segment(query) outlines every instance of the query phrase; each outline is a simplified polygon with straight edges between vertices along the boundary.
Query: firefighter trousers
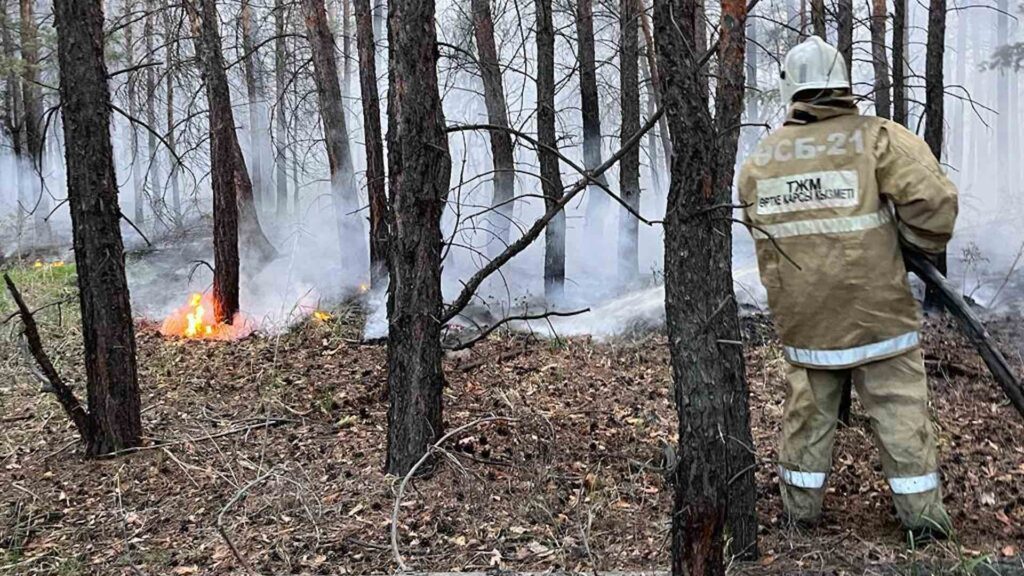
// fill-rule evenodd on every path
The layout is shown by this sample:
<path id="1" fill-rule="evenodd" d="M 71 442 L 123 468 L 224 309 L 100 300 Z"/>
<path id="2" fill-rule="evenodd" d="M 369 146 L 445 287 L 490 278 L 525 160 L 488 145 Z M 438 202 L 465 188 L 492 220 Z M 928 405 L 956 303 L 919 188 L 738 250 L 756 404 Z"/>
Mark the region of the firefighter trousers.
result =
<path id="1" fill-rule="evenodd" d="M 922 352 L 917 349 L 895 357 L 844 370 L 819 370 L 790 365 L 788 369 L 788 391 L 785 404 L 779 453 L 779 474 L 784 507 L 789 517 L 796 521 L 813 522 L 820 517 L 827 476 L 831 467 L 833 446 L 844 382 L 851 377 L 859 399 L 868 413 L 880 454 L 883 471 L 888 480 L 900 520 L 907 529 L 940 529 L 946 532 L 950 531 L 950 520 L 943 507 L 934 434 L 927 406 L 928 391 Z"/>

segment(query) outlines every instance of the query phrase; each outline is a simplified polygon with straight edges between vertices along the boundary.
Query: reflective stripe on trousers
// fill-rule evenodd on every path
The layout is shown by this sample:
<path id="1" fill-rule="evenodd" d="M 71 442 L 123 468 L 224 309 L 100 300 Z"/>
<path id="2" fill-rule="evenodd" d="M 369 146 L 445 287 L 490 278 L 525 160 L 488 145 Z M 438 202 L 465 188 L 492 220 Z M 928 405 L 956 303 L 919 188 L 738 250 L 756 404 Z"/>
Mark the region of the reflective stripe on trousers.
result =
<path id="1" fill-rule="evenodd" d="M 785 357 L 792 363 L 819 368 L 838 368 L 851 366 L 870 361 L 873 359 L 894 356 L 914 348 L 920 344 L 920 338 L 917 330 L 884 341 L 846 349 L 828 350 L 822 350 L 799 348 L 788 346 L 784 347 Z"/>

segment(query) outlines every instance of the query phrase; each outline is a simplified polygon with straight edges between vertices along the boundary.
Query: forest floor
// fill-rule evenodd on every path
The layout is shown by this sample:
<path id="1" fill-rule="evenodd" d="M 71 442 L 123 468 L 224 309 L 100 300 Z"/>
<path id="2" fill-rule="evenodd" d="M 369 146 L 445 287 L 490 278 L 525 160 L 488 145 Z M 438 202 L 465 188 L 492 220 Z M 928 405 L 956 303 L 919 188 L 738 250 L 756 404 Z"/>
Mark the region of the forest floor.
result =
<path id="1" fill-rule="evenodd" d="M 362 314 L 356 306 L 341 306 L 328 321 L 309 320 L 278 336 L 256 335 L 234 343 L 164 339 L 154 323 L 139 322 L 137 334 L 146 446 L 114 458 L 86 459 L 64 414 L 27 371 L 12 326 L 3 326 L 0 345 L 0 574 L 243 574 L 243 562 L 259 574 L 362 574 L 395 572 L 389 529 L 400 479 L 382 473 L 387 415 L 385 347 L 358 342 Z M 511 420 L 476 424 L 444 445 L 434 475 L 410 482 L 398 507 L 400 550 L 409 569 L 442 571 L 653 570 L 668 566 L 668 515 L 672 494 L 663 474 L 665 444 L 671 444 L 676 430 L 665 337 L 657 332 L 597 344 L 589 338 L 539 340 L 524 335 L 496 334 L 470 351 L 446 358 L 445 420 L 449 430 L 494 415 Z M 998 564 L 1024 568 L 1024 425 L 985 372 L 985 367 L 945 318 L 928 322 L 925 347 L 942 460 L 946 502 L 959 532 L 952 542 L 910 550 L 895 518 L 866 417 L 855 401 L 853 423 L 839 431 L 823 526 L 809 532 L 782 527 L 774 458 L 784 392 L 784 363 L 767 320 L 755 315 L 744 322 L 761 523 L 760 562 L 732 566 L 736 574 L 966 573 Z M 45 340 L 59 370 L 84 394 L 76 304 L 72 302 L 38 312 Z M 14 269 L 31 307 L 75 295 L 73 268 Z M 1024 322 L 1004 319 L 990 324 L 1021 374 Z M 0 295 L 0 322 L 11 312 L 10 299 Z"/>

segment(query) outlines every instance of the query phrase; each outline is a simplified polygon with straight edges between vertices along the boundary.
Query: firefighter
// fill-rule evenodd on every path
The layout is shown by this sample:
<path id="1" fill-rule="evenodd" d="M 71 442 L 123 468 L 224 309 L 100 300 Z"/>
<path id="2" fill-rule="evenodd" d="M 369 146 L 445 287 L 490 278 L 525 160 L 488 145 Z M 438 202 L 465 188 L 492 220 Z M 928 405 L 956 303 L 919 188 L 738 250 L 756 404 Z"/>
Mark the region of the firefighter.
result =
<path id="1" fill-rule="evenodd" d="M 920 309 L 912 294 L 900 247 L 930 254 L 942 253 L 951 237 L 958 209 L 957 192 L 926 144 L 900 124 L 882 118 L 859 115 L 842 56 L 822 39 L 814 35 L 787 53 L 781 79 L 781 95 L 790 104 L 785 124 L 761 140 L 740 171 L 739 188 L 745 219 L 755 240 L 759 271 L 784 349 L 788 384 L 779 451 L 779 478 L 786 516 L 800 525 L 815 525 L 820 517 L 831 462 L 838 412 L 845 382 L 850 378 L 871 422 L 898 516 L 904 527 L 918 540 L 947 537 L 952 526 L 943 505 L 935 439 L 928 409 L 928 390 L 919 333 Z"/>

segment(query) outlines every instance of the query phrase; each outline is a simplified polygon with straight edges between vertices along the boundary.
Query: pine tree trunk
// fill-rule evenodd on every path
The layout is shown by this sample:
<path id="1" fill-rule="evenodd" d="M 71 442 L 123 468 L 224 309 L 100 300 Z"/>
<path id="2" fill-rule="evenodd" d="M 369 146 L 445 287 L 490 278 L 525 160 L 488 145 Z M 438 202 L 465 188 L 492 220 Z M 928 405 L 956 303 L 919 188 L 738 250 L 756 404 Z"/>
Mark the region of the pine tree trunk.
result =
<path id="1" fill-rule="evenodd" d="M 247 93 L 248 106 L 251 171 L 254 203 L 259 207 L 264 205 L 266 195 L 264 180 L 263 159 L 264 109 L 264 90 L 262 84 L 262 74 L 253 26 L 253 20 L 251 0 L 242 0 L 239 18 L 241 27 L 244 74 Z"/>
<path id="2" fill-rule="evenodd" d="M 728 439 L 727 446 L 729 470 L 728 499 L 728 532 L 732 540 L 730 551 L 736 557 L 746 560 L 757 558 L 756 486 L 754 472 L 756 465 L 749 419 L 749 393 L 745 376 L 742 349 L 732 344 L 732 350 L 722 352 L 729 364 L 722 369 L 726 377 L 718 382 L 727 388 L 729 406 L 724 411 L 727 421 Z M 731 201 L 744 97 L 744 58 L 746 42 L 745 34 L 747 14 L 745 0 L 723 0 L 718 51 L 720 80 L 717 87 L 715 120 L 720 147 L 717 152 L 717 165 L 714 177 L 716 189 L 714 194 L 719 204 L 727 204 Z M 722 282 L 730 287 L 723 294 L 733 302 L 732 309 L 724 319 L 726 326 L 721 329 L 732 334 L 728 339 L 736 342 L 741 340 L 731 280 L 731 234 L 722 253 L 714 255 L 724 263 Z"/>
<path id="3" fill-rule="evenodd" d="M 645 54 L 649 70 L 651 90 L 656 104 L 660 107 L 662 100 L 660 75 L 658 69 L 656 50 L 650 19 L 645 10 L 641 9 L 640 16 L 641 28 L 644 36 Z M 658 130 L 660 135 L 665 161 L 665 170 L 668 171 L 670 167 L 672 145 L 668 127 L 667 119 L 664 115 L 659 119 Z M 652 114 L 657 107 L 648 105 L 649 113 Z M 652 164 L 652 170 L 660 172 L 660 165 L 656 169 Z"/>
<path id="4" fill-rule="evenodd" d="M 889 68 L 886 45 L 887 12 L 886 0 L 872 0 L 872 13 L 870 22 L 872 49 L 872 57 L 875 77 L 874 84 L 874 98 L 876 115 L 883 118 L 891 118 L 892 114 L 891 109 Z"/>
<path id="5" fill-rule="evenodd" d="M 906 69 L 906 32 L 907 0 L 895 0 L 895 6 L 893 22 L 892 71 L 892 119 L 904 126 L 908 126 L 908 114 L 905 73 Z"/>
<path id="6" fill-rule="evenodd" d="M 22 145 L 24 120 L 21 83 L 14 67 L 9 66 L 5 79 L 6 86 L 5 119 L 6 129 L 10 137 L 12 152 L 16 161 L 15 169 L 12 175 L 12 183 L 17 191 L 16 236 L 20 247 L 23 241 L 25 225 L 31 200 L 27 194 L 27 187 L 21 184 L 21 169 L 24 159 L 24 150 Z M 3 20 L 0 30 L 4 58 L 9 61 L 17 59 L 15 45 L 11 33 L 15 25 L 9 18 L 7 0 L 1 0 L 0 5 Z"/>
<path id="7" fill-rule="evenodd" d="M 491 255 L 498 254 L 508 246 L 513 212 L 514 190 L 514 167 L 512 141 L 508 130 L 509 124 L 502 77 L 494 36 L 494 27 L 490 7 L 490 0 L 472 0 L 471 4 L 480 73 L 483 81 L 485 104 L 490 124 L 504 128 L 489 131 L 494 172 L 491 207 L 492 213 L 487 216 L 491 235 L 487 240 Z"/>
<path id="8" fill-rule="evenodd" d="M 157 86 L 156 47 L 156 31 L 155 20 L 157 16 L 157 0 L 147 0 L 147 12 L 145 17 L 144 30 L 147 63 L 152 64 L 146 68 L 145 74 L 146 94 L 146 122 L 153 129 L 147 132 L 147 162 L 148 168 L 151 210 L 154 218 L 153 227 L 167 228 L 164 218 L 164 185 L 158 153 L 158 143 L 155 131 L 158 130 L 156 106 Z"/>
<path id="9" fill-rule="evenodd" d="M 167 127 L 166 142 L 170 169 L 169 182 L 171 190 L 171 205 L 173 229 L 179 231 L 182 225 L 182 203 L 180 182 L 178 174 L 179 166 L 176 142 L 175 99 L 176 72 L 179 59 L 179 44 L 178 35 L 181 28 L 175 24 L 174 16 L 176 12 L 170 8 L 164 10 L 164 23 L 167 58 L 165 73 L 166 83 L 166 117 Z"/>
<path id="10" fill-rule="evenodd" d="M 140 229 L 145 229 L 145 178 L 139 142 L 139 130 L 134 121 L 140 118 L 140 109 L 137 88 L 138 83 L 134 72 L 130 72 L 125 75 L 127 104 L 128 112 L 131 117 L 127 125 L 130 137 L 130 151 L 131 163 L 130 168 L 133 191 L 133 223 Z M 130 68 L 136 64 L 135 57 L 135 0 L 125 0 L 124 5 L 124 50 L 126 66 Z"/>
<path id="11" fill-rule="evenodd" d="M 42 185 L 42 165 L 43 143 L 42 124 L 43 116 L 41 92 L 38 83 L 39 55 L 39 42 L 33 7 L 33 0 L 20 0 L 21 44 L 22 59 L 24 63 L 22 89 L 22 102 L 24 115 L 23 126 L 27 153 L 37 177 L 32 189 L 38 191 L 38 195 L 29 202 L 29 210 L 33 213 L 36 242 L 45 245 L 52 241 L 51 229 L 47 218 L 50 211 L 49 197 Z"/>
<path id="12" fill-rule="evenodd" d="M 625 143 L 640 130 L 638 65 L 640 56 L 638 36 L 640 4 L 641 0 L 620 0 L 620 31 L 619 54 L 621 122 L 620 127 L 620 142 Z M 620 285 L 628 286 L 635 282 L 639 274 L 638 239 L 639 220 L 624 208 L 619 209 L 618 249 L 618 277 Z M 634 146 L 620 160 L 619 187 L 621 199 L 634 210 L 640 211 L 640 146 Z"/>
<path id="13" fill-rule="evenodd" d="M 599 97 L 597 83 L 595 53 L 595 41 L 593 25 L 593 0 L 576 0 L 576 22 L 580 84 L 584 167 L 591 171 L 602 163 L 602 145 Z M 584 227 L 586 244 L 591 247 L 601 246 L 609 204 L 609 200 L 605 193 L 597 186 L 591 186 L 587 193 L 586 217 Z M 603 175 L 597 179 L 602 184 L 607 185 L 607 180 Z"/>
<path id="14" fill-rule="evenodd" d="M 101 0 L 54 0 L 54 11 L 57 34 L 63 123 L 67 164 L 68 198 L 72 219 L 86 368 L 88 405 L 95 433 L 86 449 L 89 455 L 102 454 L 141 445 L 140 402 L 136 363 L 136 349 L 119 222 L 118 193 L 110 135 L 110 97 L 103 51 L 103 13 Z"/>
<path id="15" fill-rule="evenodd" d="M 388 388 L 389 393 L 387 473 L 405 475 L 443 433 L 442 396 L 444 381 L 441 362 L 441 265 L 442 241 L 440 223 L 448 192 L 451 166 L 443 112 L 437 83 L 435 9 L 433 0 L 390 0 L 388 15 L 389 60 L 388 161 L 392 213 L 391 240 L 389 244 L 390 282 L 389 293 Z"/>
<path id="16" fill-rule="evenodd" d="M 331 176 L 331 189 L 340 244 L 342 269 L 350 273 L 364 269 L 365 236 L 358 212 L 359 206 L 355 176 L 349 143 L 349 136 L 346 123 L 334 52 L 335 46 L 327 21 L 324 0 L 302 0 L 303 9 L 312 56 L 314 74 L 317 90 Z"/>
<path id="17" fill-rule="evenodd" d="M 757 553 L 750 535 L 757 532 L 752 510 L 753 498 L 752 468 L 746 470 L 738 457 L 752 463 L 752 454 L 740 455 L 751 447 L 742 347 L 735 344 L 740 337 L 731 266 L 731 223 L 724 213 L 711 207 L 731 203 L 731 175 L 737 135 L 716 135 L 724 126 L 734 126 L 742 108 L 742 86 L 745 4 L 742 0 L 727 0 L 722 3 L 723 19 L 721 49 L 722 65 L 735 72 L 722 71 L 723 83 L 717 96 L 718 131 L 713 124 L 703 93 L 697 37 L 703 33 L 695 23 L 695 0 L 655 0 L 655 30 L 666 108 L 674 145 L 671 180 L 665 225 L 665 275 L 667 325 L 679 427 L 679 461 L 674 474 L 675 497 L 672 516 L 672 574 L 725 575 L 726 526 L 734 543 L 731 550 L 742 555 Z"/>
<path id="18" fill-rule="evenodd" d="M 545 209 L 549 210 L 562 198 L 563 190 L 558 156 L 554 152 L 558 146 L 556 131 L 554 56 L 555 36 L 552 13 L 552 0 L 535 0 L 536 7 L 537 93 L 537 125 L 541 182 L 545 203 Z M 565 264 L 565 211 L 559 211 L 551 220 L 545 230 L 545 251 L 544 274 L 545 296 L 549 305 L 555 305 L 561 302 L 564 296 Z"/>
<path id="19" fill-rule="evenodd" d="M 827 34 L 825 12 L 825 5 L 824 0 L 811 0 L 811 15 L 813 34 L 818 36 L 827 41 Z"/>
<path id="20" fill-rule="evenodd" d="M 937 160 L 943 159 L 944 118 L 944 64 L 946 17 L 946 0 L 930 0 L 928 15 L 928 29 L 926 49 L 925 100 L 926 113 L 924 138 Z M 941 310 L 940 293 L 930 286 L 926 291 L 924 305 L 925 309 Z M 947 257 L 945 251 L 937 257 L 936 264 L 940 272 L 947 274 Z"/>
<path id="21" fill-rule="evenodd" d="M 288 61 L 287 40 L 284 36 L 286 32 L 286 14 L 283 0 L 274 0 L 275 38 L 276 129 L 275 148 L 276 186 L 276 215 L 279 220 L 284 218 L 287 214 L 288 193 L 287 154 L 287 146 L 289 135 L 288 118 L 286 108 L 287 94 L 286 85 L 288 81 Z M 295 206 L 296 213 L 299 207 Z"/>
<path id="22" fill-rule="evenodd" d="M 378 288 L 387 285 L 388 201 L 385 188 L 384 158 L 376 66 L 376 50 L 373 32 L 370 0 L 353 0 L 356 23 L 357 45 L 366 157 L 366 176 L 369 201 L 370 225 L 370 261 L 371 287 Z"/>
<path id="23" fill-rule="evenodd" d="M 837 10 L 836 14 L 838 49 L 842 55 L 849 75 L 852 79 L 853 61 L 853 0 L 837 0 L 836 8 Z"/>

